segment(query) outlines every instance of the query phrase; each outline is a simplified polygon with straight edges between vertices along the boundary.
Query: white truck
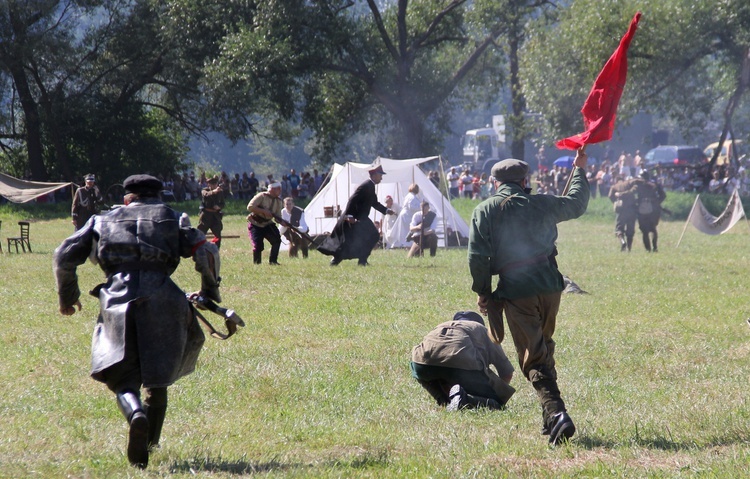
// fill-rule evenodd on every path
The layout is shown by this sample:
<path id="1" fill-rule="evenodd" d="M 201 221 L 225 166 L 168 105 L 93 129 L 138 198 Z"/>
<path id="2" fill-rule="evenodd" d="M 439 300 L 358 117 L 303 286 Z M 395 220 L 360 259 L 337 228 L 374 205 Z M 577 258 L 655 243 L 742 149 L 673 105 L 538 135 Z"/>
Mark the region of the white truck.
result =
<path id="1" fill-rule="evenodd" d="M 463 141 L 463 161 L 466 163 L 481 164 L 487 159 L 499 157 L 499 136 L 496 130 L 490 127 L 468 130 L 464 133 Z"/>

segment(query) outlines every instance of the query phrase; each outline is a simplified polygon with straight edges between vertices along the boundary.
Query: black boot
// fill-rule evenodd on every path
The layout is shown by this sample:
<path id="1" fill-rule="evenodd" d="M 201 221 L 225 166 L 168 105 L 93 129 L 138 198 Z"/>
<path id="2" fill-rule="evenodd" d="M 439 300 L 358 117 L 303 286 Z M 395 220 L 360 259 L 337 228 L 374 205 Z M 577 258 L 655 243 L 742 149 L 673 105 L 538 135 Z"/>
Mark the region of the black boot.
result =
<path id="1" fill-rule="evenodd" d="M 144 408 L 149 424 L 149 431 L 148 442 L 150 451 L 159 447 L 160 436 L 167 408 L 167 388 L 152 388 L 147 391 L 147 396 L 144 402 Z"/>
<path id="2" fill-rule="evenodd" d="M 253 263 L 256 264 L 261 264 L 262 260 L 262 252 L 260 251 L 253 251 Z"/>
<path id="3" fill-rule="evenodd" d="M 549 444 L 558 445 L 570 439 L 574 434 L 576 430 L 574 423 L 567 412 L 563 411 L 551 417 L 548 422 L 549 436 Z"/>
<path id="4" fill-rule="evenodd" d="M 648 235 L 648 233 L 644 233 L 643 236 L 643 242 L 644 246 L 647 251 L 647 252 L 651 252 L 651 248 L 650 239 Z"/>
<path id="5" fill-rule="evenodd" d="M 652 250 L 653 252 L 657 252 L 658 251 L 657 246 L 657 242 L 658 236 L 656 232 L 653 233 L 652 246 Z"/>
<path id="6" fill-rule="evenodd" d="M 134 466 L 143 469 L 147 468 L 149 455 L 148 447 L 149 427 L 148 419 L 142 408 L 139 395 L 129 389 L 116 394 L 119 408 L 130 425 L 128 447 L 127 451 L 129 463 Z"/>
<path id="7" fill-rule="evenodd" d="M 474 409 L 480 407 L 486 407 L 492 409 L 503 409 L 503 406 L 499 404 L 499 402 L 493 399 L 474 395 L 466 393 L 463 387 L 457 384 L 451 388 L 449 395 L 449 402 L 446 408 L 449 411 L 457 411 L 463 409 Z"/>

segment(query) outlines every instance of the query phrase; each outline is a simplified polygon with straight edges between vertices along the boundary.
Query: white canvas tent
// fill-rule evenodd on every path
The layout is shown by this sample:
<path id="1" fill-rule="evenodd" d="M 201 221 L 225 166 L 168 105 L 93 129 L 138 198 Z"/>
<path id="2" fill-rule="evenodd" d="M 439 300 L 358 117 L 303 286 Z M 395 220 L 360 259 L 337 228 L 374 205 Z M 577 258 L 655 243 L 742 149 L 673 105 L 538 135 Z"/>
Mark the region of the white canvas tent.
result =
<path id="1" fill-rule="evenodd" d="M 1 173 L 0 174 L 0 195 L 12 202 L 19 203 L 24 203 L 29 202 L 41 196 L 46 195 L 59 189 L 68 187 L 73 184 L 69 182 L 61 183 L 56 183 L 29 181 L 23 180 Z"/>
<path id="2" fill-rule="evenodd" d="M 452 206 L 418 166 L 425 162 L 438 159 L 437 157 L 398 160 L 379 158 L 374 162 L 381 164 L 385 172 L 381 183 L 375 187 L 379 201 L 384 204 L 386 196 L 390 195 L 396 204 L 403 205 L 403 199 L 408 193 L 409 186 L 414 183 L 420 187 L 419 196 L 430 203 L 430 207 L 437 215 L 439 246 L 445 246 L 445 232 L 448 227 L 455 236 L 456 232 L 467 239 L 469 232 L 469 227 Z M 334 212 L 339 210 L 343 212 L 350 196 L 361 183 L 369 178 L 368 171 L 373 165 L 349 162 L 343 165 L 335 164 L 329 182 L 318 192 L 305 209 L 305 220 L 310 229 L 310 235 L 331 233 L 337 221 L 337 217 L 325 214 L 326 207 L 332 208 Z M 399 247 L 411 246 L 405 240 L 408 231 L 398 231 L 398 237 L 402 239 L 394 246 Z M 382 220 L 382 215 L 373 208 L 369 216 L 373 221 Z"/>

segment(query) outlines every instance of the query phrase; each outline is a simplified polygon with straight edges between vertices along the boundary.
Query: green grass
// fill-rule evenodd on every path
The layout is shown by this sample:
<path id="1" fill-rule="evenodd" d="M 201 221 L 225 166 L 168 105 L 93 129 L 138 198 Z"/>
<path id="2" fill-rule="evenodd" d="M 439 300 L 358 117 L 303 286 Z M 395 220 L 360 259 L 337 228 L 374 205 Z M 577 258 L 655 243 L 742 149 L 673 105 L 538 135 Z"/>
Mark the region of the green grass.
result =
<path id="1" fill-rule="evenodd" d="M 560 225 L 559 267 L 590 295 L 564 295 L 556 333 L 559 382 L 578 432 L 570 445 L 551 449 L 540 434 L 541 416 L 534 391 L 518 373 L 511 384 L 519 390 L 504 412 L 472 411 L 452 414 L 438 408 L 409 375 L 410 350 L 435 325 L 474 305 L 464 249 L 439 250 L 438 257 L 407 260 L 405 251 L 377 251 L 371 258 L 371 268 L 359 268 L 352 260 L 330 269 L 327 257 L 312 251 L 309 260 L 281 258 L 282 267 L 253 266 L 241 204 L 226 217 L 226 234 L 240 234 L 240 239 L 226 239 L 222 248 L 223 303 L 238 310 L 248 326 L 224 343 L 208 337 L 196 372 L 170 388 L 170 405 L 159 449 L 145 472 L 128 467 L 125 452 L 127 429 L 110 392 L 88 377 L 90 338 L 99 304 L 93 297 L 83 297 L 84 310 L 70 318 L 58 315 L 50 253 L 73 230 L 63 208 L 54 213 L 39 207 L 0 209 L 1 239 L 16 232 L 15 220 L 30 217 L 33 255 L 0 254 L 0 302 L 0 381 L 0 478 L 10 477 L 312 477 L 481 478 L 514 477 L 736 478 L 750 475 L 750 408 L 748 386 L 749 340 L 750 228 L 745 220 L 723 236 L 706 236 L 689 227 L 677 249 L 685 218 L 660 224 L 660 253 L 646 254 L 637 236 L 632 254 L 620 253 L 613 231 L 614 221 L 609 200 L 596 198 L 584 218 Z M 186 290 L 198 289 L 199 280 L 188 260 L 175 273 L 175 280 Z M 97 267 L 87 264 L 78 269 L 81 287 L 85 292 L 103 279 Z M 670 194 L 668 208 L 688 213 L 693 200 Z M 470 215 L 474 202 L 460 199 L 454 203 L 464 218 Z"/>

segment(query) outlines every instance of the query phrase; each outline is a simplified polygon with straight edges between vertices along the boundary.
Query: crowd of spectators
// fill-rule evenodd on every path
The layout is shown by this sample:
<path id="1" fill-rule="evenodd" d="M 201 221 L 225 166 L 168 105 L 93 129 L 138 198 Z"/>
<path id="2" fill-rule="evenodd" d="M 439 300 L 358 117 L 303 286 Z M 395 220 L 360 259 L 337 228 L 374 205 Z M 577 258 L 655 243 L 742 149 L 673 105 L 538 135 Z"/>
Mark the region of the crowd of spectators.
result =
<path id="1" fill-rule="evenodd" d="M 303 203 L 314 196 L 323 185 L 326 176 L 315 169 L 311 172 L 303 172 L 299 174 L 292 168 L 288 174 L 283 174 L 280 180 L 276 180 L 273 174 L 269 174 L 264 178 L 256 178 L 255 172 L 235 173 L 231 176 L 223 171 L 219 176 L 219 186 L 223 189 L 225 199 L 235 199 L 248 200 L 254 197 L 258 192 L 265 191 L 271 183 L 277 181 L 282 185 L 281 197 L 291 197 Z M 163 181 L 164 189 L 161 196 L 168 201 L 182 201 L 200 198 L 200 191 L 207 186 L 208 179 L 205 172 L 201 172 L 197 178 L 193 172 L 180 174 L 165 178 L 159 174 L 158 178 Z"/>

